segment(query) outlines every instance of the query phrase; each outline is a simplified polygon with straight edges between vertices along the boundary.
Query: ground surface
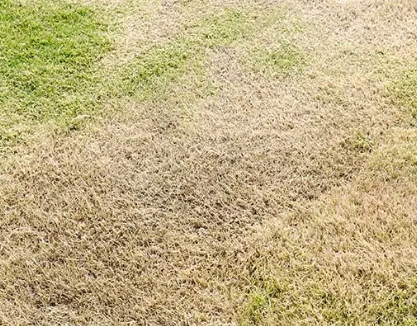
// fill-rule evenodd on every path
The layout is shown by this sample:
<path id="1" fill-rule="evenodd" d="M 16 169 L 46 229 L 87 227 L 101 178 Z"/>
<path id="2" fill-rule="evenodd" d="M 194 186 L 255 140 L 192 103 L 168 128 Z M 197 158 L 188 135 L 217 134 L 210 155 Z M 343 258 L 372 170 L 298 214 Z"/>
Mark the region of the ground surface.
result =
<path id="1" fill-rule="evenodd" d="M 111 0 L 31 1 L 7 0 L 0 5 L 0 283 L 0 324 L 11 325 L 417 325 L 417 8 L 416 1 L 360 0 L 275 1 L 235 0 Z"/>

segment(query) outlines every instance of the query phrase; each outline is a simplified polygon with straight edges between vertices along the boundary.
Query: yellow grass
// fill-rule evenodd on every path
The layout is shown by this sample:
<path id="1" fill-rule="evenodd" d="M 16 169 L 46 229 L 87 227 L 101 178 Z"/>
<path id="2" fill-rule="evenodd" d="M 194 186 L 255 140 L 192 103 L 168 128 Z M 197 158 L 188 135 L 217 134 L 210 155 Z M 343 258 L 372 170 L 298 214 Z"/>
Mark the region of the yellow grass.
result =
<path id="1" fill-rule="evenodd" d="M 341 0 L 259 2 L 250 0 L 116 1 L 72 1 L 105 12 L 115 27 L 108 32 L 114 49 L 97 64 L 106 96 L 97 115 L 86 120 L 78 130 L 57 134 L 41 125 L 32 136 L 0 152 L 0 323 L 7 325 L 413 325 L 417 324 L 417 214 L 417 132 L 415 128 L 413 78 L 416 67 L 417 4 L 413 1 Z"/>

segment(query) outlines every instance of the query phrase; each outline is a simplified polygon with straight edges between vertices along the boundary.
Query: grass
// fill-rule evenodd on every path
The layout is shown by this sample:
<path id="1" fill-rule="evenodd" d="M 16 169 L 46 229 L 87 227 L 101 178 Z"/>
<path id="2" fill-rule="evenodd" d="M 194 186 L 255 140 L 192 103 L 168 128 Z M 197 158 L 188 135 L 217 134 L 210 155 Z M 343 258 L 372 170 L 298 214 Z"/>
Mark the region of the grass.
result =
<path id="1" fill-rule="evenodd" d="M 261 240 L 260 246 L 264 245 L 264 256 L 257 260 L 261 263 L 254 266 L 251 278 L 254 286 L 247 295 L 246 307 L 241 312 L 242 324 L 253 325 L 300 324 L 348 325 L 414 325 L 417 321 L 417 285 L 414 271 L 415 263 L 408 255 L 417 244 L 407 236 L 416 232 L 414 216 L 410 208 L 417 204 L 411 198 L 415 197 L 417 174 L 414 157 L 416 136 L 415 130 L 398 128 L 384 142 L 373 151 L 363 169 L 354 182 L 327 195 L 313 204 L 305 211 L 295 213 L 299 217 L 289 217 L 294 222 L 273 227 L 269 238 Z M 256 293 L 263 293 L 263 303 L 269 302 L 267 310 L 253 298 Z M 269 284 L 286 284 L 276 290 Z"/>
<path id="2" fill-rule="evenodd" d="M 248 37 L 254 27 L 254 20 L 243 12 L 229 9 L 221 14 L 205 18 L 192 26 L 188 26 L 186 34 L 161 46 L 156 46 L 141 54 L 125 69 L 122 79 L 122 87 L 129 96 L 136 96 L 139 100 L 154 99 L 162 99 L 185 96 L 185 94 L 178 95 L 179 90 L 172 87 L 181 83 L 183 76 L 193 80 L 190 93 L 199 93 L 200 97 L 214 93 L 216 88 L 207 79 L 207 72 L 203 66 L 206 62 L 207 50 L 231 45 Z"/>
<path id="3" fill-rule="evenodd" d="M 186 73 L 190 66 L 193 59 L 193 55 L 184 42 L 173 42 L 161 47 L 156 47 L 137 57 L 136 59 L 128 68 L 123 79 L 123 84 L 126 85 L 126 93 L 131 96 L 137 94 L 144 98 L 151 97 L 157 97 L 161 96 L 167 91 L 167 87 L 173 83 L 178 82 L 181 76 Z"/>
<path id="4" fill-rule="evenodd" d="M 205 18 L 198 26 L 197 33 L 195 36 L 195 41 L 200 43 L 209 48 L 224 46 L 230 45 L 238 41 L 246 38 L 254 32 L 256 17 L 251 16 L 249 13 L 243 11 L 227 9 L 222 14 Z"/>
<path id="5" fill-rule="evenodd" d="M 417 69 L 409 69 L 403 73 L 403 77 L 396 81 L 395 81 L 391 87 L 391 91 L 398 102 L 409 109 L 412 117 L 415 118 L 417 117 Z"/>
<path id="6" fill-rule="evenodd" d="M 286 77 L 301 70 L 306 63 L 306 58 L 302 51 L 290 44 L 283 44 L 278 45 L 275 49 L 260 49 L 253 51 L 252 56 L 249 60 L 249 65 L 255 72 L 272 75 L 274 77 Z"/>
<path id="7" fill-rule="evenodd" d="M 89 114 L 98 107 L 95 103 L 100 99 L 95 86 L 99 81 L 95 69 L 97 61 L 110 49 L 110 44 L 105 34 L 106 26 L 94 11 L 88 7 L 68 4 L 62 1 L 52 3 L 47 1 L 21 4 L 17 1 L 6 0 L 0 6 L 0 30 L 3 36 L 0 41 L 1 55 L 0 66 L 1 90 L 0 103 L 3 108 L 0 119 L 0 139 L 4 141 L 18 137 L 19 133 L 35 128 L 40 123 L 53 122 L 62 122 L 67 125 L 71 119 L 83 114 Z"/>
<path id="8" fill-rule="evenodd" d="M 0 324 L 13 325 L 274 325 L 417 325 L 416 294 L 417 131 L 404 107 L 414 110 L 416 9 L 411 1 L 392 3 L 353 0 L 338 3 L 328 0 L 313 3 L 301 0 L 283 1 L 278 4 L 250 1 L 98 0 L 26 1 L 8 0 L 0 3 L 0 114 L 1 144 L 8 147 L 0 157 Z"/>
<path id="9" fill-rule="evenodd" d="M 299 216 L 307 220 L 298 220 L 296 229 L 275 229 L 267 240 L 262 240 L 262 244 L 268 248 L 252 276 L 255 286 L 248 295 L 246 306 L 242 311 L 242 324 L 253 325 L 302 324 L 343 325 L 414 325 L 417 321 L 416 302 L 417 298 L 416 279 L 412 272 L 416 263 L 408 258 L 408 253 L 399 251 L 399 241 L 405 246 L 415 247 L 415 241 L 410 239 L 398 240 L 410 231 L 415 233 L 415 222 L 412 215 L 407 214 L 409 207 L 404 207 L 406 203 L 414 207 L 416 201 L 409 201 L 416 193 L 415 183 L 417 176 L 414 160 L 409 158 L 415 154 L 415 131 L 397 129 L 388 142 L 375 150 L 358 179 L 352 184 L 326 196 L 328 200 L 320 200 L 312 205 L 309 212 L 304 212 Z M 278 291 L 271 290 L 270 284 L 287 284 Z M 253 300 L 255 293 L 263 293 L 262 301 Z M 385 196 L 392 196 L 389 202 L 382 201 Z M 265 310 L 265 302 L 269 302 L 269 309 Z M 288 252 L 289 257 L 282 256 L 282 252 Z M 386 193 L 381 195 L 381 189 L 385 189 Z"/>

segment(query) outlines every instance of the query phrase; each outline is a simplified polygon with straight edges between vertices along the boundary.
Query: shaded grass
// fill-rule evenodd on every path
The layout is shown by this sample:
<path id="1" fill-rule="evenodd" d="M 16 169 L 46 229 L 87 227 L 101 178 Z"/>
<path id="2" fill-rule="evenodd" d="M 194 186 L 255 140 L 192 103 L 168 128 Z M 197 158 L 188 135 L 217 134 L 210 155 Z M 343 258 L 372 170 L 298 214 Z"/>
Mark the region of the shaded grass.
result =
<path id="1" fill-rule="evenodd" d="M 32 3 L 23 3 L 13 0 L 5 0 L 0 5 L 0 71 L 1 87 L 0 104 L 2 108 L 0 115 L 0 141 L 11 140 L 22 132 L 29 131 L 38 125 L 47 122 L 58 125 L 68 125 L 73 117 L 83 114 L 90 114 L 96 109 L 100 94 L 96 85 L 100 81 L 96 69 L 96 63 L 111 47 L 105 33 L 107 27 L 92 8 L 62 2 L 39 1 Z"/>

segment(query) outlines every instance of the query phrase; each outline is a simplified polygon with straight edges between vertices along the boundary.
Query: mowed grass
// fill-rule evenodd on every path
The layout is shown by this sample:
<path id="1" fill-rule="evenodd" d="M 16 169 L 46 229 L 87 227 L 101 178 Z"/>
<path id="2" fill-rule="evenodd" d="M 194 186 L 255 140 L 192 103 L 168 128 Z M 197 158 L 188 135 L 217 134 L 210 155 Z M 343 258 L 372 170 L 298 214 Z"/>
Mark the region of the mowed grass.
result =
<path id="1" fill-rule="evenodd" d="M 0 325 L 417 325 L 417 135 L 414 122 L 417 96 L 414 57 L 417 13 L 414 3 L 374 1 L 283 1 L 277 4 L 256 1 L 140 0 L 113 1 L 109 0 L 33 1 L 6 0 L 0 4 L 0 144 L 14 148 L 0 159 Z M 86 116 L 101 116 L 84 127 L 81 123 Z M 102 114 L 109 101 L 112 105 L 112 115 Z M 37 135 L 36 142 L 23 142 L 29 134 Z M 120 35 L 110 35 L 109 26 L 115 26 Z M 67 133 L 44 132 L 48 130 L 74 130 Z M 403 59 L 398 59 L 398 41 Z"/>
<path id="2" fill-rule="evenodd" d="M 98 107 L 97 103 L 100 99 L 100 91 L 96 86 L 100 81 L 96 70 L 96 66 L 101 57 L 112 47 L 105 33 L 106 25 L 91 8 L 67 3 L 63 1 L 45 1 L 23 2 L 12 0 L 4 0 L 0 5 L 0 32 L 2 36 L 0 40 L 0 104 L 2 108 L 0 115 L 0 142 L 18 139 L 20 134 L 36 130 L 37 126 L 47 123 L 63 127 L 71 125 L 71 120 L 80 115 L 90 114 Z"/>

